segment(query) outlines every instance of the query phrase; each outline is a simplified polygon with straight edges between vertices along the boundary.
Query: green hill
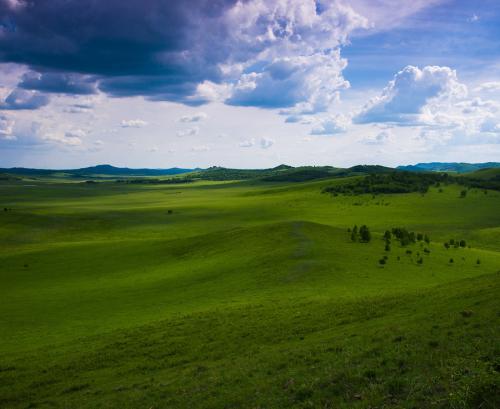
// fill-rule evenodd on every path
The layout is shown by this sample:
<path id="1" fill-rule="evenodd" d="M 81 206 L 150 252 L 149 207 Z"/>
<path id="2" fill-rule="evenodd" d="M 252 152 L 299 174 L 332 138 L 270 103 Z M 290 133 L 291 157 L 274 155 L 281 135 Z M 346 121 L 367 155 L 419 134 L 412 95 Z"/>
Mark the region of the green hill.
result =
<path id="1" fill-rule="evenodd" d="M 301 182 L 252 180 L 234 182 L 201 180 L 187 184 L 70 183 L 0 179 L 0 283 L 0 407 L 81 408 L 181 408 L 258 407 L 281 408 L 328 407 L 353 408 L 384 407 L 495 407 L 498 395 L 498 299 L 500 295 L 500 192 L 472 189 L 462 198 L 463 187 L 452 183 L 429 186 L 426 193 L 324 195 L 325 188 L 348 185 L 365 178 L 357 172 L 339 177 L 332 167 L 325 176 L 322 168 L 282 168 L 275 170 Z M 429 236 L 429 244 L 421 239 L 403 246 L 394 236 L 388 251 L 382 235 L 395 227 Z M 353 226 L 368 225 L 373 239 L 366 244 L 350 238 Z M 443 246 L 453 240 L 465 246 Z"/>

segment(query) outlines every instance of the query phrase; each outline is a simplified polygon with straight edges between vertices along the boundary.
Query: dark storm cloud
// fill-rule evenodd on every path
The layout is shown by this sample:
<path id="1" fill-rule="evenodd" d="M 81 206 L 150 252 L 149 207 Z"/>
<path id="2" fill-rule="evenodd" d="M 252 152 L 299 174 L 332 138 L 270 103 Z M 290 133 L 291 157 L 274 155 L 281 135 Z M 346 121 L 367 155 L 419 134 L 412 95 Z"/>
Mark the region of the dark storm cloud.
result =
<path id="1" fill-rule="evenodd" d="M 18 85 L 19 88 L 34 90 L 51 93 L 60 93 L 86 95 L 95 94 L 97 90 L 94 76 L 84 76 L 76 74 L 66 73 L 45 73 L 29 72 L 23 75 L 22 80 Z"/>
<path id="2" fill-rule="evenodd" d="M 73 72 L 93 75 L 102 78 L 102 89 L 113 95 L 149 95 L 155 98 L 182 99 L 193 90 L 193 85 L 206 79 L 217 80 L 219 74 L 215 64 L 224 58 L 224 47 L 205 46 L 214 37 L 223 38 L 224 24 L 218 24 L 218 19 L 235 0 L 200 0 L 178 1 L 142 0 L 90 0 L 86 1 L 78 0 L 0 0 L 0 61 L 26 64 L 35 71 L 48 72 Z M 93 93 L 91 82 L 75 83 L 60 74 L 44 74 L 38 79 L 24 79 L 21 86 L 30 89 L 39 89 L 48 92 L 62 92 L 80 94 Z M 138 78 L 139 85 L 134 86 L 133 78 Z M 142 93 L 137 87 L 143 87 Z"/>

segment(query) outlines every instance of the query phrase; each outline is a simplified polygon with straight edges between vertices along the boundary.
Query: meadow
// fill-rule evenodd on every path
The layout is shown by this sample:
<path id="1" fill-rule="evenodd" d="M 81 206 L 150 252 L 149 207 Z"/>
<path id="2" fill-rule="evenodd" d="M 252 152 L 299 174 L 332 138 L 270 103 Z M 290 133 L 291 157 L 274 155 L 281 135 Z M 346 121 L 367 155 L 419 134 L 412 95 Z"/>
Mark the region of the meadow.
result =
<path id="1" fill-rule="evenodd" d="M 250 180 L 204 180 L 183 184 L 137 184 L 106 181 L 83 183 L 62 179 L 25 178 L 0 180 L 0 408 L 495 408 L 500 406 L 500 192 L 469 187 L 465 197 L 460 196 L 465 187 L 454 184 L 430 187 L 426 193 L 331 195 L 324 189 L 358 181 L 360 177 L 326 178 L 302 182 Z M 420 241 L 403 246 L 393 239 L 390 251 L 385 251 L 384 232 L 399 227 L 429 236 L 429 244 Z M 350 228 L 367 224 L 373 238 L 367 243 L 351 240 Z M 444 246 L 450 239 L 466 241 L 465 247 Z"/>

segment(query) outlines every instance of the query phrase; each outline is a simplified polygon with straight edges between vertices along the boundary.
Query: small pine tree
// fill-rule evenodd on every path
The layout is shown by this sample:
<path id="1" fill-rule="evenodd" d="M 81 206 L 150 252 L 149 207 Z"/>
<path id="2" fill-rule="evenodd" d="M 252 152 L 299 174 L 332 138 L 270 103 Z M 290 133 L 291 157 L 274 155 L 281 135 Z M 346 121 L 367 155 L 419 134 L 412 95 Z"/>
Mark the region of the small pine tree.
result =
<path id="1" fill-rule="evenodd" d="M 460 239 L 459 246 L 465 248 L 466 246 L 466 241 L 462 239 L 461 241 Z"/>
<path id="2" fill-rule="evenodd" d="M 460 193 L 460 198 L 465 198 L 467 195 L 467 190 L 462 190 Z"/>
<path id="3" fill-rule="evenodd" d="M 365 242 L 369 242 L 371 239 L 371 234 L 368 227 L 365 225 L 364 225 L 360 227 L 359 232 L 360 237 L 360 241 Z"/>
<path id="4" fill-rule="evenodd" d="M 450 245 L 447 241 L 446 243 L 444 243 L 445 248 L 448 249 L 449 249 Z"/>
<path id="5" fill-rule="evenodd" d="M 429 244 L 430 243 L 430 239 L 428 235 L 426 234 L 425 233 L 424 238 L 425 243 Z"/>
<path id="6" fill-rule="evenodd" d="M 379 264 L 381 265 L 385 265 L 386 264 L 386 260 L 383 258 L 381 259 L 379 259 Z"/>
<path id="7" fill-rule="evenodd" d="M 353 241 L 357 241 L 358 233 L 358 229 L 357 225 L 355 225 L 352 230 L 351 235 L 351 240 Z"/>
<path id="8" fill-rule="evenodd" d="M 479 258 L 478 258 L 476 262 L 477 265 L 481 264 L 481 262 Z"/>
<path id="9" fill-rule="evenodd" d="M 392 236 L 391 232 L 388 230 L 386 230 L 384 234 L 384 239 L 387 241 L 391 240 Z"/>
<path id="10" fill-rule="evenodd" d="M 422 241 L 423 239 L 423 234 L 421 233 L 417 233 L 417 241 Z"/>
<path id="11" fill-rule="evenodd" d="M 389 252 L 391 249 L 391 247 L 389 243 L 386 243 L 385 247 L 385 251 Z"/>
<path id="12" fill-rule="evenodd" d="M 453 258 L 450 258 L 449 263 L 453 263 L 454 262 Z"/>

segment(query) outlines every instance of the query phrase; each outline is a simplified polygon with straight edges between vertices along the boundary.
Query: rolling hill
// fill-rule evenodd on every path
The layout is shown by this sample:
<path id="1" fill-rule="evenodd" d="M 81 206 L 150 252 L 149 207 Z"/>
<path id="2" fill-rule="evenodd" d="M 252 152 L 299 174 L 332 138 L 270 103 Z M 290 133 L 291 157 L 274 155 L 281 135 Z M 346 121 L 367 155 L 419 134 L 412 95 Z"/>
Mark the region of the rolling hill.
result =
<path id="1" fill-rule="evenodd" d="M 257 178 L 218 181 L 201 179 L 187 184 L 63 183 L 44 180 L 0 179 L 0 300 L 0 407 L 13 408 L 138 408 L 231 408 L 380 407 L 495 408 L 499 392 L 498 340 L 500 283 L 500 192 L 471 188 L 463 199 L 459 193 L 464 189 L 452 180 L 422 192 L 391 194 L 327 194 L 330 188 L 360 181 L 371 168 L 338 177 L 335 169 L 282 167 L 274 171 L 288 176 L 271 182 Z M 383 235 L 396 227 L 429 236 L 429 243 L 419 240 L 403 246 L 394 236 L 388 250 Z M 373 238 L 366 243 L 351 239 L 353 226 L 368 225 Z"/>

